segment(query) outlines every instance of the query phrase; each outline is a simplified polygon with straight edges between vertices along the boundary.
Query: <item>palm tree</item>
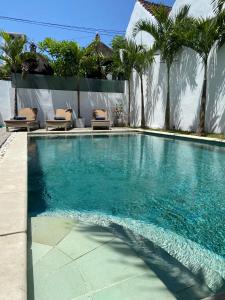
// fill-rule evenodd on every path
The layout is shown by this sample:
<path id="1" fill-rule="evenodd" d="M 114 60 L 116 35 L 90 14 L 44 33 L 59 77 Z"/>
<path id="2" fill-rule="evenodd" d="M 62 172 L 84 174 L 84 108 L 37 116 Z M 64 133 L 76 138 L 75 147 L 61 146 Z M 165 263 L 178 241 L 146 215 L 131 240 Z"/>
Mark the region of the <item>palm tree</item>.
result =
<path id="1" fill-rule="evenodd" d="M 138 48 L 138 53 L 137 51 L 136 58 L 134 68 L 138 74 L 140 78 L 141 86 L 141 127 L 144 128 L 146 127 L 145 112 L 144 98 L 143 85 L 143 76 L 149 66 L 153 63 L 154 59 L 154 53 L 155 53 L 154 49 L 146 50 L 144 47 L 140 46 Z"/>
<path id="2" fill-rule="evenodd" d="M 185 5 L 178 12 L 175 16 L 171 17 L 167 8 L 163 6 L 157 6 L 152 8 L 152 13 L 155 19 L 155 22 L 139 21 L 136 25 L 134 29 L 134 37 L 139 31 L 144 31 L 152 35 L 155 41 L 153 47 L 155 50 L 160 52 L 162 62 L 166 63 L 167 69 L 167 95 L 166 100 L 165 123 L 164 127 L 167 131 L 170 127 L 170 70 L 173 63 L 178 53 L 182 48 L 183 44 L 182 37 L 183 33 L 187 28 L 190 18 L 188 18 L 189 6 Z"/>
<path id="3" fill-rule="evenodd" d="M 221 12 L 223 9 L 225 2 L 225 0 L 213 0 L 212 3 L 213 4 L 215 5 L 215 12 Z"/>
<path id="4" fill-rule="evenodd" d="M 14 116 L 17 116 L 18 112 L 17 90 L 17 86 L 16 73 L 21 70 L 22 58 L 22 54 L 24 50 L 24 47 L 26 43 L 26 37 L 24 36 L 14 36 L 9 34 L 5 32 L 0 32 L 0 36 L 3 40 L 3 42 L 0 46 L 0 60 L 4 62 L 5 62 L 6 66 L 14 73 L 15 79 L 15 88 L 14 109 Z"/>
<path id="5" fill-rule="evenodd" d="M 112 65 L 114 73 L 122 75 L 127 79 L 128 83 L 128 126 L 130 126 L 131 120 L 131 80 L 133 71 L 137 65 L 137 58 L 141 50 L 142 51 L 143 51 L 143 47 L 136 44 L 134 41 L 125 39 L 122 37 L 118 36 L 116 37 L 115 37 L 112 43 L 113 52 L 113 63 Z"/>
<path id="6" fill-rule="evenodd" d="M 217 24 L 218 28 L 217 27 L 218 33 L 218 46 L 221 47 L 225 44 L 225 0 L 213 0 L 213 4 L 216 6 L 214 6 L 215 20 Z"/>
<path id="7" fill-rule="evenodd" d="M 190 29 L 186 33 L 185 38 L 185 42 L 184 42 L 186 46 L 191 48 L 199 54 L 201 58 L 204 65 L 204 79 L 201 99 L 200 104 L 199 124 L 198 127 L 197 132 L 200 136 L 205 134 L 205 119 L 206 107 L 207 93 L 208 83 L 207 79 L 208 61 L 209 56 L 213 46 L 214 46 L 217 41 L 219 37 L 218 24 L 216 18 L 199 18 L 190 24 Z"/>

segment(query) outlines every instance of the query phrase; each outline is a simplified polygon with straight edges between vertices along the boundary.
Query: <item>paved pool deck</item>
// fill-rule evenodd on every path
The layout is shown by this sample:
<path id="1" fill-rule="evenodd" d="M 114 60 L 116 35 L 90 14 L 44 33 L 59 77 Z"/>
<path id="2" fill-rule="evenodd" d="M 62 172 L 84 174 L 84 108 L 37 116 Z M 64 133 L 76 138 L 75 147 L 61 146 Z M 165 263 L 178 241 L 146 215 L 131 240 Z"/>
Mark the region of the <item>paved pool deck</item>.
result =
<path id="1" fill-rule="evenodd" d="M 16 136 L 8 146 L 6 153 L 0 161 L 0 300 L 26 300 L 27 298 L 26 270 L 27 260 L 27 177 L 27 137 L 26 133 L 18 133 Z"/>
<path id="2" fill-rule="evenodd" d="M 10 133 L 8 132 L 6 132 L 5 128 L 1 127 L 3 128 L 0 127 L 0 147 L 1 147 L 10 135 Z"/>
<path id="3" fill-rule="evenodd" d="M 59 217 L 43 217 L 29 218 L 28 243 L 28 299 L 47 300 L 126 300 L 170 300 L 174 299 L 187 300 L 199 300 L 210 294 L 208 289 L 196 282 L 187 274 L 181 275 L 181 268 L 171 262 L 170 269 L 168 269 L 169 259 L 155 248 L 149 247 L 144 256 L 137 252 L 136 245 L 141 242 L 136 240 L 134 248 L 130 243 L 129 239 L 124 234 L 123 229 L 116 233 L 109 228 L 85 222 L 85 223 Z M 130 238 L 133 233 L 129 233 Z"/>

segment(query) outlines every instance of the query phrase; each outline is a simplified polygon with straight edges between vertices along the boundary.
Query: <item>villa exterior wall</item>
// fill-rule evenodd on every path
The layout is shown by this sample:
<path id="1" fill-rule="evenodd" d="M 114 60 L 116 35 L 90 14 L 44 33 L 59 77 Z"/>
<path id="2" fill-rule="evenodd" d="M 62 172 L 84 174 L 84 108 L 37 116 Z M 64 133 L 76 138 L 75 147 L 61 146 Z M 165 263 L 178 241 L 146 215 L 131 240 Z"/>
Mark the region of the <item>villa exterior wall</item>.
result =
<path id="1" fill-rule="evenodd" d="M 47 118 L 53 118 L 55 109 L 67 107 L 73 109 L 73 116 L 75 121 L 77 114 L 77 91 L 46 90 L 42 89 L 22 89 L 18 89 L 18 103 L 19 107 L 38 107 L 38 118 L 43 128 L 44 122 Z M 125 93 L 110 93 L 88 92 L 80 92 L 81 114 L 84 119 L 85 117 L 85 122 L 86 126 L 90 126 L 93 109 L 98 108 L 106 108 L 109 112 L 111 121 L 113 118 L 113 110 L 117 103 L 124 103 L 125 114 L 127 107 L 126 86 L 125 88 Z M 14 90 L 11 86 L 11 82 L 7 81 L 0 81 L 0 124 L 3 124 L 4 119 L 10 119 L 13 115 L 13 108 Z"/>
<path id="2" fill-rule="evenodd" d="M 11 90 L 11 82 L 9 81 L 4 81 L 0 80 L 0 125 L 2 125 L 4 119 L 8 119 L 13 115 L 11 114 L 12 110 L 10 100 L 12 91 Z"/>
<path id="3" fill-rule="evenodd" d="M 202 90 L 204 69 L 200 58 L 192 49 L 185 49 L 178 56 L 171 70 L 171 80 L 170 84 L 171 96 L 171 127 L 182 130 L 195 131 L 198 125 L 199 111 L 199 107 Z M 209 61 L 208 76 L 209 81 L 206 117 L 206 130 L 210 132 L 225 133 L 225 80 L 224 76 L 225 68 L 225 46 L 217 51 L 213 50 Z M 167 88 L 166 73 L 166 66 L 160 60 L 159 56 L 155 56 L 155 61 L 146 74 L 144 82 L 145 89 L 145 105 L 147 126 L 153 128 L 162 128 L 164 123 L 166 95 Z M 179 8 L 186 4 L 190 4 L 190 14 L 195 17 L 207 17 L 213 15 L 213 8 L 211 4 L 211 0 L 177 0 L 172 8 L 171 15 L 174 15 Z M 151 21 L 155 19 L 153 17 L 137 0 L 126 33 L 127 38 L 133 38 L 133 29 L 136 23 L 142 19 Z M 140 86 L 138 76 L 134 74 L 133 79 L 133 85 L 135 89 L 132 100 L 132 107 L 135 106 L 135 118 L 133 115 L 133 120 L 136 126 L 140 126 Z M 152 37 L 145 33 L 139 33 L 135 39 L 137 43 L 151 46 L 153 42 Z"/>

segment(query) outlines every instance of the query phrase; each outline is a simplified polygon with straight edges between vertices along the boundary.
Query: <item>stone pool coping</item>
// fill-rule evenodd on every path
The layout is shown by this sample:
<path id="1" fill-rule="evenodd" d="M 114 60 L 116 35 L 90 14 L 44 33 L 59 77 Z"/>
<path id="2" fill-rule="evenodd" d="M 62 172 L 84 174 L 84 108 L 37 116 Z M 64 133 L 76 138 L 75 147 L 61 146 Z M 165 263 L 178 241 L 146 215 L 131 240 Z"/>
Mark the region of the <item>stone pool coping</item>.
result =
<path id="1" fill-rule="evenodd" d="M 7 150 L 0 162 L 0 237 L 0 291 L 1 299 L 26 300 L 27 298 L 27 133 L 18 133 L 7 147 Z"/>
<path id="2" fill-rule="evenodd" d="M 115 127 L 108 130 L 92 130 L 92 128 L 74 128 L 71 130 L 67 131 L 63 131 L 53 130 L 47 131 L 44 129 L 39 129 L 28 133 L 28 136 L 49 136 L 76 135 L 107 134 L 114 134 L 139 133 L 143 133 L 151 135 L 165 137 L 170 138 L 174 138 L 180 140 L 184 140 L 198 142 L 208 143 L 208 144 L 225 146 L 225 140 L 216 138 L 198 136 L 190 134 L 172 133 L 165 131 L 161 131 L 146 129 L 137 128 L 121 127 Z"/>

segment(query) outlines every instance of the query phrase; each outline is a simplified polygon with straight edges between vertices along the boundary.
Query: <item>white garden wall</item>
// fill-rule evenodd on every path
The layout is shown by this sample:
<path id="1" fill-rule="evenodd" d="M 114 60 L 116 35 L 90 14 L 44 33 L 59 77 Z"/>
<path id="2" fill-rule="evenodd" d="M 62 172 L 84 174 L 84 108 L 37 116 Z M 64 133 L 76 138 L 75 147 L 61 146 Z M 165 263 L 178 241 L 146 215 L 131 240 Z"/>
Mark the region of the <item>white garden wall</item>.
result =
<path id="1" fill-rule="evenodd" d="M 177 129 L 191 131 L 197 128 L 199 113 L 199 105 L 202 91 L 203 77 L 204 69 L 200 58 L 195 52 L 190 49 L 184 49 L 178 57 L 171 70 L 171 80 L 170 84 L 171 94 L 171 126 Z M 208 72 L 209 82 L 207 106 L 206 119 L 206 129 L 210 132 L 225 133 L 225 46 L 218 51 L 212 51 Z M 164 122 L 166 94 L 167 87 L 166 74 L 166 68 L 165 64 L 161 63 L 159 56 L 155 56 L 155 62 L 151 67 L 145 77 L 145 105 L 147 126 L 153 128 L 163 128 Z M 195 17 L 207 17 L 213 15 L 213 9 L 211 4 L 211 0 L 177 0 L 174 5 L 170 15 L 174 15 L 184 4 L 190 4 L 190 14 Z M 126 33 L 127 38 L 133 38 L 133 29 L 136 23 L 141 20 L 155 21 L 153 17 L 137 0 Z M 133 121 L 135 126 L 140 126 L 140 86 L 138 76 L 134 74 L 133 79 L 133 85 L 135 89 L 132 100 L 133 114 Z M 153 42 L 152 37 L 146 33 L 139 33 L 135 39 L 137 43 L 151 46 Z"/>
<path id="2" fill-rule="evenodd" d="M 74 121 L 77 116 L 77 93 L 73 91 L 47 90 L 39 89 L 18 89 L 18 103 L 19 107 L 38 107 L 38 118 L 43 128 L 46 118 L 52 118 L 54 115 L 55 108 L 62 108 L 66 107 L 74 109 L 73 110 Z M 106 108 L 109 112 L 111 121 L 113 118 L 113 111 L 116 104 L 120 103 L 124 104 L 125 114 L 127 109 L 127 93 L 125 88 L 125 93 L 108 93 L 86 92 L 81 92 L 80 100 L 81 106 L 81 115 L 85 118 L 86 126 L 90 126 L 93 110 L 96 108 Z M 3 120 L 8 119 L 13 116 L 13 107 L 14 91 L 9 81 L 0 81 L 0 124 L 3 124 Z"/>

